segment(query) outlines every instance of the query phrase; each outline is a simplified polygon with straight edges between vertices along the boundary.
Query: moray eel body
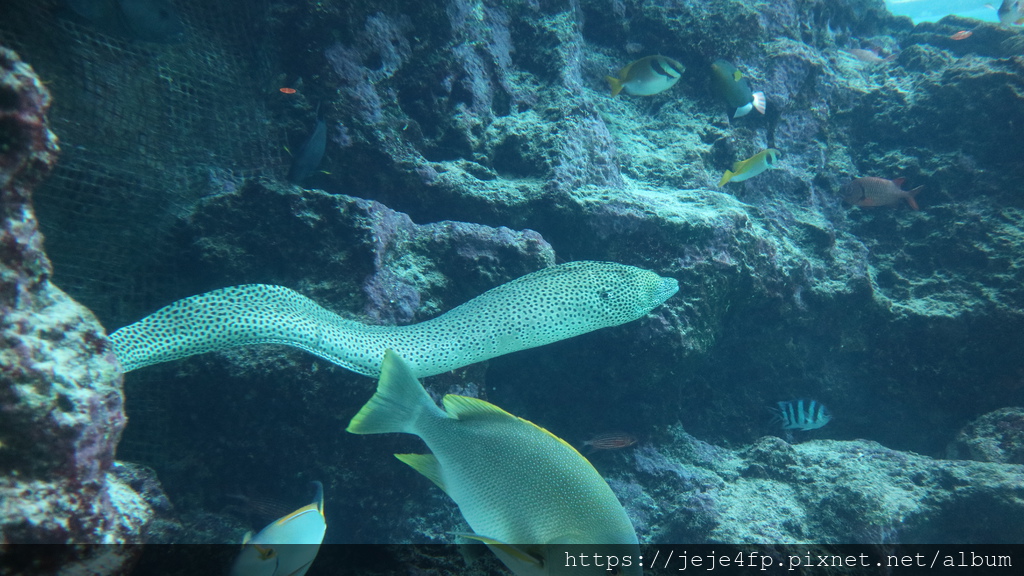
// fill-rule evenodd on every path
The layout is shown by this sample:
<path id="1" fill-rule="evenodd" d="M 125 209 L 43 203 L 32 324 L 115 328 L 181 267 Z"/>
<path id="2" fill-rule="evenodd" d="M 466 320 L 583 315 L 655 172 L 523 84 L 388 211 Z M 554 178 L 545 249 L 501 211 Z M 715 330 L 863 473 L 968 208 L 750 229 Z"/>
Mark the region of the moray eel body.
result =
<path id="1" fill-rule="evenodd" d="M 281 286 L 255 284 L 229 287 L 180 300 L 110 335 L 124 372 L 201 353 L 254 344 L 281 344 L 300 348 L 357 373 L 373 377 L 379 376 L 385 350 L 392 349 L 407 361 L 415 378 L 435 375 L 501 355 L 554 342 L 605 327 L 614 326 L 640 318 L 678 291 L 678 282 L 640 268 L 609 262 L 577 261 L 542 269 L 497 287 L 431 320 L 404 326 L 369 325 L 342 318 L 298 293 Z"/>

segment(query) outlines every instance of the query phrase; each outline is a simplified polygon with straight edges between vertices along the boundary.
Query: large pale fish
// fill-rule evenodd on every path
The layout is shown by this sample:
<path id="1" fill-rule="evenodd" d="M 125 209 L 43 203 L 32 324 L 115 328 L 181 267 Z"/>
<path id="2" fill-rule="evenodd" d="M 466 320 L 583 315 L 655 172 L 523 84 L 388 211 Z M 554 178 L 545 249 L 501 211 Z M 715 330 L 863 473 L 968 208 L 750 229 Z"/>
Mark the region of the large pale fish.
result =
<path id="1" fill-rule="evenodd" d="M 763 115 L 766 109 L 766 99 L 763 92 L 752 92 L 746 77 L 732 64 L 724 60 L 718 59 L 711 66 L 711 78 L 714 89 L 726 102 L 728 115 L 730 120 L 744 116 L 752 110 L 756 110 Z"/>
<path id="2" fill-rule="evenodd" d="M 317 492 L 313 502 L 273 522 L 254 536 L 247 535 L 241 552 L 234 562 L 230 576 L 303 576 L 308 570 L 318 552 L 326 531 L 326 523 L 323 511 L 323 488 L 321 482 L 316 482 Z"/>
<path id="3" fill-rule="evenodd" d="M 863 207 L 873 207 L 897 204 L 904 199 L 914 211 L 920 209 L 914 197 L 924 188 L 919 186 L 911 190 L 903 190 L 901 187 L 905 180 L 901 177 L 891 180 L 874 177 L 860 177 L 842 186 L 840 193 L 844 200 L 850 204 Z"/>
<path id="4" fill-rule="evenodd" d="M 1007 26 L 1024 24 L 1024 3 L 1020 0 L 1003 0 L 998 9 L 997 12 L 1000 23 Z"/>
<path id="5" fill-rule="evenodd" d="M 726 170 L 718 186 L 723 186 L 730 181 L 735 182 L 743 181 L 757 175 L 774 166 L 778 159 L 779 152 L 775 149 L 766 149 L 745 160 L 734 163 L 732 170 Z"/>
<path id="6" fill-rule="evenodd" d="M 385 349 L 392 348 L 407 359 L 417 377 L 435 375 L 501 355 L 542 345 L 602 328 L 619 325 L 640 318 L 678 291 L 678 282 L 645 269 L 609 262 L 577 261 L 542 269 L 494 288 L 438 317 L 416 324 L 401 326 L 368 325 L 345 319 L 286 287 L 257 284 L 231 287 L 179 300 L 109 335 L 124 372 L 201 353 L 254 344 L 282 344 L 300 348 L 350 370 L 369 376 L 378 376 Z"/>
<path id="7" fill-rule="evenodd" d="M 358 434 L 402 432 L 420 436 L 432 453 L 428 454 L 400 454 L 396 456 L 435 483 L 454 500 L 473 533 L 467 537 L 485 542 L 512 571 L 521 576 L 561 573 L 580 574 L 587 572 L 583 567 L 565 567 L 565 552 L 629 556 L 629 565 L 621 561 L 615 570 L 591 567 L 594 574 L 641 574 L 636 533 L 620 502 L 594 467 L 569 444 L 544 429 L 482 400 L 447 394 L 443 399 L 445 411 L 437 407 L 398 354 L 390 350 L 385 353 L 377 392 L 355 416 L 346 430 Z"/>
<path id="8" fill-rule="evenodd" d="M 656 55 L 642 58 L 629 64 L 621 69 L 616 77 L 606 75 L 606 80 L 610 86 L 613 98 L 622 91 L 632 95 L 652 95 L 665 91 L 677 83 L 686 68 L 676 60 L 664 56 Z"/>

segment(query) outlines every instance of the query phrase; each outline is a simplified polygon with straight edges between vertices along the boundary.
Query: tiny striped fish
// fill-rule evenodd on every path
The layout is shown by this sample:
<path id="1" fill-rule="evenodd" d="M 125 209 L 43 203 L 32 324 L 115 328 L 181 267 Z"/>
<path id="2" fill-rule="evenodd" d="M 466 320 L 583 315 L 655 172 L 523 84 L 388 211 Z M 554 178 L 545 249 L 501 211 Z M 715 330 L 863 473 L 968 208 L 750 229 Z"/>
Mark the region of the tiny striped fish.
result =
<path id="1" fill-rule="evenodd" d="M 588 448 L 588 453 L 598 450 L 616 450 L 628 447 L 636 444 L 637 438 L 630 434 L 623 432 L 608 432 L 596 436 L 591 439 L 584 442 L 583 445 Z"/>
<path id="2" fill-rule="evenodd" d="M 820 428 L 824 426 L 831 420 L 832 416 L 824 405 L 814 400 L 802 400 L 784 401 L 778 402 L 777 418 L 781 423 L 783 430 L 797 430 L 806 431 Z"/>

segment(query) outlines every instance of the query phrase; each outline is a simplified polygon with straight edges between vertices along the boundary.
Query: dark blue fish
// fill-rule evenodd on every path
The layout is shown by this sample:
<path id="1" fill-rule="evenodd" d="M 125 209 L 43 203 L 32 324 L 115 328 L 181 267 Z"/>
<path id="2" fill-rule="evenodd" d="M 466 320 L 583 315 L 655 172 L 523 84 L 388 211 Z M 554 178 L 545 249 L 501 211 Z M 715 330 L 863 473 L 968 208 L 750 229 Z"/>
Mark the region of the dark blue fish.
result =
<path id="1" fill-rule="evenodd" d="M 831 420 L 832 416 L 826 407 L 816 400 L 802 400 L 784 401 L 778 402 L 777 417 L 785 430 L 796 430 L 807 431 L 823 427 Z"/>
<path id="2" fill-rule="evenodd" d="M 183 39 L 184 27 L 176 10 L 169 0 L 65 0 L 65 5 L 76 15 L 106 33 L 139 41 L 163 43 L 176 43 Z"/>
<path id="3" fill-rule="evenodd" d="M 123 23 L 132 38 L 145 41 L 165 43 L 173 43 L 181 41 L 184 33 L 184 28 L 174 7 L 169 0 L 119 0 L 118 4 L 124 19 Z"/>
<path id="4" fill-rule="evenodd" d="M 312 134 L 295 155 L 288 174 L 287 179 L 290 183 L 299 184 L 317 169 L 324 155 L 326 144 L 326 125 L 318 110 L 317 122 Z"/>

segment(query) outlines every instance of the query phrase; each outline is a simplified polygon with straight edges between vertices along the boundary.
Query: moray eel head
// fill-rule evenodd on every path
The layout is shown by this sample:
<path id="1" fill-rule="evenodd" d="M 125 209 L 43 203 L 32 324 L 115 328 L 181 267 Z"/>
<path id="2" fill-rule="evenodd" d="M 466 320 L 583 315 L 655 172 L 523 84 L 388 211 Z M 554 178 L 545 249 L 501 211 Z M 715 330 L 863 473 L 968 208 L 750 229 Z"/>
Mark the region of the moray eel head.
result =
<path id="1" fill-rule="evenodd" d="M 678 280 L 671 278 L 662 277 L 649 270 L 638 268 L 624 266 L 607 271 L 610 277 L 606 283 L 599 283 L 594 290 L 599 301 L 603 301 L 606 305 L 601 307 L 608 315 L 609 325 L 616 325 L 639 318 L 664 302 L 679 290 Z"/>

